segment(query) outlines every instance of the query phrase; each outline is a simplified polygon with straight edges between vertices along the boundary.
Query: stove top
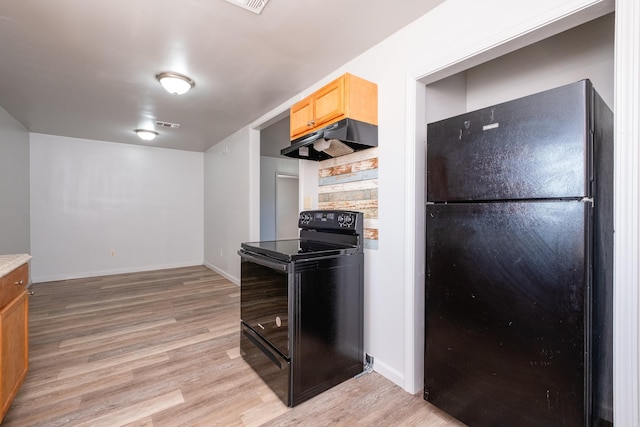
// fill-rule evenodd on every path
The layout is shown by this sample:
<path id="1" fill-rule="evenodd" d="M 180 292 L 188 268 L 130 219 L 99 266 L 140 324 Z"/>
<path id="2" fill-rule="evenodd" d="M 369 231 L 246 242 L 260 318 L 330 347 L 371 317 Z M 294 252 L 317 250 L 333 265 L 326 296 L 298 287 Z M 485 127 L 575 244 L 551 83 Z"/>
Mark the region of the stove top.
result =
<path id="1" fill-rule="evenodd" d="M 242 250 L 263 256 L 287 262 L 303 259 L 325 256 L 333 256 L 357 253 L 363 253 L 363 212 L 337 210 L 316 210 L 300 212 L 298 223 L 300 234 L 298 239 L 289 239 L 241 243 Z"/>
<path id="2" fill-rule="evenodd" d="M 241 243 L 241 246 L 244 250 L 287 262 L 302 259 L 324 256 L 342 255 L 357 252 L 357 247 L 350 245 L 344 245 L 300 239 L 290 239 L 286 240 L 266 241 Z"/>

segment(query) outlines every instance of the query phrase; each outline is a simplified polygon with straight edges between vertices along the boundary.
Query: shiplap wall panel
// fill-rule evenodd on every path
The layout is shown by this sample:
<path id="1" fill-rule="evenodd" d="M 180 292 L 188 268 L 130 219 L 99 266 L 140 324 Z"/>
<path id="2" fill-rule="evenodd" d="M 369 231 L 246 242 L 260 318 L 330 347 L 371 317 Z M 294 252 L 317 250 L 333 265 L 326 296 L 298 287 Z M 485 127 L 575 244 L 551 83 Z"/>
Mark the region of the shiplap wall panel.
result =
<path id="1" fill-rule="evenodd" d="M 319 209 L 339 209 L 359 211 L 364 213 L 364 227 L 365 247 L 376 250 L 378 246 L 378 151 L 376 147 L 351 154 L 320 162 L 318 173 L 318 201 Z"/>

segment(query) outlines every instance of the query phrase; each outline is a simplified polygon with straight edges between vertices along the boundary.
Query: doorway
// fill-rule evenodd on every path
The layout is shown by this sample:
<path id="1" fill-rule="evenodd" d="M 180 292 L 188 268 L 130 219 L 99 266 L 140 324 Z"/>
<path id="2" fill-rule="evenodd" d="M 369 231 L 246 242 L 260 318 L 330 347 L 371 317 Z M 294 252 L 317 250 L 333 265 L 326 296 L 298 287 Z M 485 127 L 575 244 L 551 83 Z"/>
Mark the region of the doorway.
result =
<path id="1" fill-rule="evenodd" d="M 298 234 L 298 195 L 299 181 L 297 175 L 292 175 L 276 173 L 276 203 L 275 222 L 276 240 L 289 239 L 297 238 Z"/>

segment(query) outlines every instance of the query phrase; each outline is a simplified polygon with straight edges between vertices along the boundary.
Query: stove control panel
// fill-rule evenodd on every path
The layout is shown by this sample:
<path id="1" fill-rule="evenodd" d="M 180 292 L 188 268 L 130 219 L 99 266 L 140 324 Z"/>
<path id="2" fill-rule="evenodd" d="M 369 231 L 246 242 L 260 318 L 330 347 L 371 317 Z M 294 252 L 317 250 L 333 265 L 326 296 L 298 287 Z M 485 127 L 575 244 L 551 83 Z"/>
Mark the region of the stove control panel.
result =
<path id="1" fill-rule="evenodd" d="M 361 223 L 363 215 L 361 212 L 332 210 L 318 210 L 314 211 L 304 211 L 300 213 L 299 220 L 299 227 L 309 229 L 331 229 L 356 230 Z"/>

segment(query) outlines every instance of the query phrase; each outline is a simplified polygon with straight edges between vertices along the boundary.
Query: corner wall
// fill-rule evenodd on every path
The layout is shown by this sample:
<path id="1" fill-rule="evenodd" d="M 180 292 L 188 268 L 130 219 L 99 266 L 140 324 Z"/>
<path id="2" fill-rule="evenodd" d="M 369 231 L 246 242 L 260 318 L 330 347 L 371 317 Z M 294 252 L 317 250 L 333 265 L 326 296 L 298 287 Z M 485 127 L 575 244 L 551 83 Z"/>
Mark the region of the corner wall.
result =
<path id="1" fill-rule="evenodd" d="M 205 265 L 223 275 L 236 284 L 240 284 L 240 259 L 237 253 L 242 242 L 258 240 L 258 236 L 254 230 L 255 226 L 251 222 L 250 213 L 254 206 L 259 211 L 259 180 L 260 169 L 259 142 L 252 141 L 252 133 L 249 128 L 244 128 L 206 151 L 204 155 L 204 257 Z"/>
<path id="2" fill-rule="evenodd" d="M 2 209 L 0 209 L 0 254 L 30 253 L 30 229 L 29 218 L 30 204 L 29 173 L 30 169 L 29 162 L 29 136 L 27 130 L 4 110 L 0 107 L 0 197 Z"/>

